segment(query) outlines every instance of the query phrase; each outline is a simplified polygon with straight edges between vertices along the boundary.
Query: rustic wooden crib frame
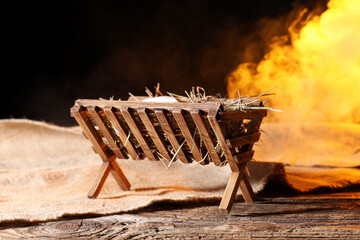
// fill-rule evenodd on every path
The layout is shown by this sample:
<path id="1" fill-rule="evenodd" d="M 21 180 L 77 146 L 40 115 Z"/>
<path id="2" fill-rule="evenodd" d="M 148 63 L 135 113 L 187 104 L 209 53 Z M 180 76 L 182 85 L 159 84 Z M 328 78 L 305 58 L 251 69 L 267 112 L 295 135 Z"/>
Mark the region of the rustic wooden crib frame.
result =
<path id="1" fill-rule="evenodd" d="M 104 161 L 95 180 L 88 194 L 88 198 L 96 198 L 110 172 L 111 172 L 121 189 L 125 191 L 130 190 L 131 186 L 115 159 L 125 159 L 129 158 L 136 159 L 163 160 L 171 161 L 172 158 L 177 159 L 184 163 L 198 162 L 200 164 L 207 164 L 211 162 L 218 166 L 222 166 L 228 163 L 232 172 L 219 207 L 222 212 L 229 214 L 239 186 L 246 203 L 254 203 L 254 195 L 247 171 L 247 164 L 253 157 L 253 146 L 260 138 L 259 128 L 263 117 L 267 114 L 265 109 L 228 111 L 222 111 L 221 104 L 216 102 L 194 103 L 160 103 L 131 101 L 95 100 L 79 99 L 71 109 L 71 114 L 76 120 L 82 129 L 85 137 L 91 141 L 93 149 Z M 245 128 L 241 135 L 233 138 L 226 124 L 243 124 L 246 123 L 251 125 L 251 131 Z M 182 149 L 183 144 L 187 145 L 187 151 Z M 262 104 L 258 100 L 257 105 Z M 180 138 L 184 141 L 181 144 Z M 199 135 L 197 139 L 195 133 Z"/>

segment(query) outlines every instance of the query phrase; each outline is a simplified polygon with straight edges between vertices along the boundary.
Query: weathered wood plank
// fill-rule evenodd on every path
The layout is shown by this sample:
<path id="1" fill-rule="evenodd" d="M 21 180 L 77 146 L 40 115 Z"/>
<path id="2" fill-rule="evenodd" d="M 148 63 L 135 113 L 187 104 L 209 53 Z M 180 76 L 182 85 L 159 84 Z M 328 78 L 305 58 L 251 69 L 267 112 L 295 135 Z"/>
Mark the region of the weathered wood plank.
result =
<path id="1" fill-rule="evenodd" d="M 303 196 L 287 198 L 264 199 L 253 205 L 249 205 L 239 202 L 235 202 L 231 215 L 224 215 L 217 210 L 218 201 L 198 203 L 181 202 L 161 203 L 136 211 L 123 214 L 98 217 L 90 216 L 75 216 L 57 221 L 45 222 L 20 222 L 0 224 L 0 239 L 125 239 L 255 239 L 290 239 L 294 238 L 303 239 L 360 239 L 360 193 L 353 192 L 330 195 Z"/>

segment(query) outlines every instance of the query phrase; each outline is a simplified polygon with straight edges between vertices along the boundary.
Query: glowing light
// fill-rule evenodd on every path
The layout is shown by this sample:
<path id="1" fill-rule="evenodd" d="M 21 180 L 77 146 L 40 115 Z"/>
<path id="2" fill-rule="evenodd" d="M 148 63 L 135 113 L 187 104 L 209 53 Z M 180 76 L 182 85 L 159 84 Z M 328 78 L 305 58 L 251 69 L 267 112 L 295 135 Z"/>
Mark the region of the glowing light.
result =
<path id="1" fill-rule="evenodd" d="M 276 96 L 270 98 L 270 105 L 285 112 L 281 114 L 274 114 L 267 118 L 273 121 L 302 122 L 349 122 L 360 123 L 360 1 L 354 0 L 331 0 L 328 4 L 328 9 L 319 16 L 313 18 L 300 29 L 296 29 L 297 21 L 288 29 L 292 45 L 286 44 L 286 37 L 277 37 L 272 44 L 271 49 L 260 63 L 242 63 L 228 78 L 228 89 L 230 97 L 237 98 L 239 88 L 242 93 L 251 94 L 259 94 L 277 85 Z"/>

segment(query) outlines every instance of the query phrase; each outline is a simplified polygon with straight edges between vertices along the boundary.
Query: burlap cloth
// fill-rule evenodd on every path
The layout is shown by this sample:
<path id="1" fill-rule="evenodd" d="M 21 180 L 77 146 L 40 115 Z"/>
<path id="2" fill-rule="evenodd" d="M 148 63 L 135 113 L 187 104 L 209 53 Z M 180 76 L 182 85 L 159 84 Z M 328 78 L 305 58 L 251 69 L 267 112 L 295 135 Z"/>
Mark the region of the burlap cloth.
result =
<path id="1" fill-rule="evenodd" d="M 217 167 L 211 164 L 204 167 L 194 164 L 173 163 L 168 170 L 159 162 L 153 162 L 146 160 L 117 160 L 132 186 L 130 191 L 122 192 L 110 174 L 98 199 L 88 199 L 87 194 L 102 162 L 92 150 L 89 142 L 83 136 L 79 127 L 66 128 L 35 121 L 10 119 L 12 120 L 0 120 L 0 222 L 21 221 L 39 221 L 52 220 L 65 216 L 87 214 L 108 214 L 124 212 L 141 208 L 158 201 L 189 201 L 201 199 L 220 199 L 222 195 L 230 174 L 229 166 Z M 263 128 L 265 132 L 262 136 L 262 140 L 256 148 L 255 161 L 250 163 L 251 183 L 255 192 L 261 191 L 266 185 L 269 179 L 284 184 L 296 191 L 309 192 L 318 189 L 341 189 L 359 185 L 360 181 L 359 161 L 360 125 L 342 125 L 322 139 L 316 138 L 320 146 L 314 149 L 306 138 L 318 136 L 317 131 L 334 129 L 334 126 L 303 127 L 306 137 L 288 134 L 293 125 L 275 124 L 264 124 Z M 332 134 L 339 134 L 339 139 L 333 140 Z M 332 141 L 334 145 L 330 148 L 325 145 Z M 290 153 L 291 146 L 296 149 Z"/>

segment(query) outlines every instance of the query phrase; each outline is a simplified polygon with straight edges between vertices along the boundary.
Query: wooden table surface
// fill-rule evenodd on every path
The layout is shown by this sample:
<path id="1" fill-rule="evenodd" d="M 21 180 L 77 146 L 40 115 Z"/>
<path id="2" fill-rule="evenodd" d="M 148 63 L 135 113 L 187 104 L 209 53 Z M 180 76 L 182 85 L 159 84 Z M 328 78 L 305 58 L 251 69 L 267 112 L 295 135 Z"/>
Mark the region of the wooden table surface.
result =
<path id="1" fill-rule="evenodd" d="M 158 203 L 143 209 L 123 214 L 104 216 L 82 216 L 65 218 L 55 221 L 36 223 L 14 223 L 0 224 L 0 239 L 71 239 L 75 238 L 86 239 L 94 238 L 99 239 L 235 239 L 264 238 L 287 239 L 291 238 L 314 239 L 360 239 L 360 192 L 341 193 L 320 195 L 308 195 L 277 198 L 266 198 L 258 199 L 255 204 L 249 205 L 239 200 L 234 204 L 231 215 L 224 215 L 218 209 L 219 200 L 194 203 Z"/>

